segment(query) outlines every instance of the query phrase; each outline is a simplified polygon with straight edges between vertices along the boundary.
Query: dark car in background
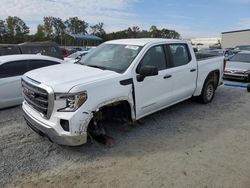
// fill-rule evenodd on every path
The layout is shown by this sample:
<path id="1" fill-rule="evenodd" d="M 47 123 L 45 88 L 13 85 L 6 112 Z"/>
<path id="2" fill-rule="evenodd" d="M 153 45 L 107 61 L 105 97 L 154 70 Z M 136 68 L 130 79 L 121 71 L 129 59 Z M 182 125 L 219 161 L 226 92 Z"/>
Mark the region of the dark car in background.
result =
<path id="1" fill-rule="evenodd" d="M 63 54 L 61 50 L 58 45 L 54 42 L 25 42 L 27 43 L 17 44 L 1 44 L 0 47 L 0 56 L 6 55 L 21 54 L 39 54 L 57 58 L 62 59 L 63 59 Z"/>
<path id="2" fill-rule="evenodd" d="M 17 45 L 9 44 L 0 44 L 0 56 L 6 55 L 21 54 L 21 50 L 20 49 Z"/>

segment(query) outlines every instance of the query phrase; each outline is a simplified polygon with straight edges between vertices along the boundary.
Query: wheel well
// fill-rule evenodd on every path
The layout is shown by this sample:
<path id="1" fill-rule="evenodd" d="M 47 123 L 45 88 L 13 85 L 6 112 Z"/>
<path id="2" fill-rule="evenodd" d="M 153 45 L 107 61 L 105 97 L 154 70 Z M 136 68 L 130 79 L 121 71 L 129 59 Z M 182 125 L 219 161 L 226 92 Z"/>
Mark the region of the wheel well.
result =
<path id="1" fill-rule="evenodd" d="M 130 102 L 123 100 L 122 101 L 118 101 L 108 104 L 104 105 L 94 112 L 93 113 L 93 117 L 88 127 L 92 125 L 90 124 L 94 121 L 98 122 L 111 121 L 117 121 L 124 122 L 124 121 L 128 122 L 132 122 L 132 118 Z"/>
<path id="2" fill-rule="evenodd" d="M 217 88 L 219 84 L 219 80 L 220 72 L 219 70 L 215 70 L 211 72 L 210 72 L 207 77 L 204 83 L 208 80 L 212 79 L 214 81 L 215 85 L 215 90 Z"/>
<path id="3" fill-rule="evenodd" d="M 96 113 L 100 113 L 101 112 L 103 116 L 102 118 L 109 118 L 110 115 L 112 119 L 113 118 L 115 117 L 120 118 L 127 118 L 128 120 L 132 120 L 131 111 L 131 107 L 128 101 L 123 100 L 121 101 L 117 101 L 103 106 L 99 108 L 99 109 Z M 94 117 L 95 115 L 95 113 L 94 112 Z"/>
<path id="4" fill-rule="evenodd" d="M 88 126 L 87 130 L 89 137 L 99 142 L 106 144 L 106 145 L 110 145 L 112 138 L 106 135 L 106 124 L 109 123 L 116 122 L 117 124 L 121 124 L 121 125 L 125 123 L 127 124 L 131 124 L 132 122 L 132 118 L 130 102 L 123 100 L 121 101 L 117 101 L 103 106 L 98 109 L 97 111 L 93 112 L 93 117 L 90 122 Z"/>

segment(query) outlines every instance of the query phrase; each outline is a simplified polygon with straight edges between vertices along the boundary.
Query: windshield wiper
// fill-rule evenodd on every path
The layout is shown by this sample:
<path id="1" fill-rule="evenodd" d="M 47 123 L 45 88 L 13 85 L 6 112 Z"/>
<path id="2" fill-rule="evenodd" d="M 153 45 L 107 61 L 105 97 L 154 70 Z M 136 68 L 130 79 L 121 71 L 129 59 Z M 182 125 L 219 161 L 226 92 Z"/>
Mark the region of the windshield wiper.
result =
<path id="1" fill-rule="evenodd" d="M 106 70 L 106 68 L 101 66 L 95 65 L 85 65 L 87 66 L 100 69 L 105 70 Z"/>

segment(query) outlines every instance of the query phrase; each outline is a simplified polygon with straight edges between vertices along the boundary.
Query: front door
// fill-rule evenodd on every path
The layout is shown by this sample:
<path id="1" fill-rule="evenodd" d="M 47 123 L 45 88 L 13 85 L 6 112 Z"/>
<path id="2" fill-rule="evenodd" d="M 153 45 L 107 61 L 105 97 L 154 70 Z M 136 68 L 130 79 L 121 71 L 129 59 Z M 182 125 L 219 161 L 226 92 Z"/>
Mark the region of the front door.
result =
<path id="1" fill-rule="evenodd" d="M 171 81 L 171 70 L 167 69 L 168 65 L 167 64 L 166 57 L 163 45 L 159 45 L 153 47 L 148 50 L 139 64 L 136 70 L 136 73 L 133 78 L 134 82 L 135 97 L 136 113 L 137 118 L 140 118 L 160 109 L 161 108 L 169 104 L 171 104 L 172 100 L 171 91 L 172 93 L 173 84 Z M 138 81 L 137 77 L 139 70 L 144 66 L 154 66 L 158 68 L 159 74 L 155 76 L 151 76 L 147 77 L 142 81 Z"/>

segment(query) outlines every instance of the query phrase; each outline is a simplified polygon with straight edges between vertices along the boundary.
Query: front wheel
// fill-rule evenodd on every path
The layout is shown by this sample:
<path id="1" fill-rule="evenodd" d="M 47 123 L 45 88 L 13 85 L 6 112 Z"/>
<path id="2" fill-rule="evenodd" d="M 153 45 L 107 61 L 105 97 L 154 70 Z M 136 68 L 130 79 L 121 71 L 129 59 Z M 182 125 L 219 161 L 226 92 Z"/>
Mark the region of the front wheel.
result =
<path id="1" fill-rule="evenodd" d="M 202 91 L 201 95 L 199 97 L 201 102 L 204 104 L 210 103 L 213 99 L 215 94 L 215 85 L 213 81 L 214 80 L 207 80 L 205 83 L 203 88 Z"/>

